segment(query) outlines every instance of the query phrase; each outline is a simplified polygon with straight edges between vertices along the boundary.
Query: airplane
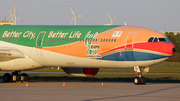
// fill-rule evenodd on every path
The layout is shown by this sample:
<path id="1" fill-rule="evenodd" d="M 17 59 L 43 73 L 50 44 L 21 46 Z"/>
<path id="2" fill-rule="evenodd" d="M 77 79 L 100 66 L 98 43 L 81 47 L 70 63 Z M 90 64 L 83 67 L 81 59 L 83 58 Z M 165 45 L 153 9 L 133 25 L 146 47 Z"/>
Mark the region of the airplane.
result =
<path id="1" fill-rule="evenodd" d="M 134 70 L 137 75 L 134 79 L 134 84 L 137 85 L 142 84 L 146 84 L 146 80 L 143 74 L 149 71 L 149 66 L 162 62 L 166 60 L 172 56 L 175 52 L 175 47 L 169 40 L 166 36 L 156 31 L 144 27 L 125 25 L 127 26 L 119 25 L 108 26 L 98 25 L 37 25 L 22 25 L 10 26 L 2 25 L 0 28 L 0 70 L 10 70 L 15 72 L 9 73 L 5 73 L 3 76 L 3 81 L 5 82 L 28 81 L 28 75 L 25 73 L 20 74 L 22 70 L 31 70 L 46 67 L 60 67 L 68 74 L 74 76 L 78 76 L 89 77 L 93 76 L 97 74 L 100 68 L 134 68 Z"/>

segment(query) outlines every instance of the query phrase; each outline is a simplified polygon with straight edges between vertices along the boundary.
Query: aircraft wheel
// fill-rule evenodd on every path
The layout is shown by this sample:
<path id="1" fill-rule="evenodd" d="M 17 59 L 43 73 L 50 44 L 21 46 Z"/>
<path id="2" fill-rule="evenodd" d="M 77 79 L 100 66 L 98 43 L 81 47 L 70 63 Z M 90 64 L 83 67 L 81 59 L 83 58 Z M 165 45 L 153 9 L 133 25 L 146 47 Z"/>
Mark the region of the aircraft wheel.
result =
<path id="1" fill-rule="evenodd" d="M 141 78 L 141 84 L 145 85 L 146 83 L 146 79 L 143 75 Z"/>
<path id="2" fill-rule="evenodd" d="M 139 85 L 141 83 L 141 79 L 139 77 L 135 77 L 134 79 L 134 83 L 135 85 Z"/>
<path id="3" fill-rule="evenodd" d="M 6 82 L 10 82 L 11 80 L 11 75 L 9 73 L 5 73 L 3 77 L 3 81 Z"/>
<path id="4" fill-rule="evenodd" d="M 21 76 L 21 81 L 28 81 L 28 75 L 26 73 L 22 73 Z"/>
<path id="5" fill-rule="evenodd" d="M 16 74 L 14 75 L 12 75 L 12 80 L 13 82 L 20 81 L 20 75 Z"/>

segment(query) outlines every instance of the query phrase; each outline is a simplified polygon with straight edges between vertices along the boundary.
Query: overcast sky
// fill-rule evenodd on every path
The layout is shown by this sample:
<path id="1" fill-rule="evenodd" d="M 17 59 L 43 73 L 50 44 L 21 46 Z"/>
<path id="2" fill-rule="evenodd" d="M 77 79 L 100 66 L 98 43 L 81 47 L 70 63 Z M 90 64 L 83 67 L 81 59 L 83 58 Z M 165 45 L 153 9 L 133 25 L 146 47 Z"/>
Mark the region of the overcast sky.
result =
<path id="1" fill-rule="evenodd" d="M 18 20 L 16 25 L 68 25 L 72 19 L 73 15 L 67 3 L 68 1 L 76 15 L 88 15 L 88 17 L 85 17 L 77 18 L 77 25 L 101 25 L 109 23 L 110 18 L 103 12 L 102 7 L 110 16 L 114 16 L 123 13 L 123 14 L 114 19 L 113 22 L 114 25 L 124 25 L 124 21 L 128 25 L 132 25 L 145 27 L 159 31 L 167 30 L 180 30 L 180 0 L 16 0 L 16 11 L 18 15 L 21 19 L 25 19 L 26 24 Z M 8 17 L 10 16 L 7 6 L 7 4 L 8 4 L 12 13 L 14 13 L 14 0 L 0 0 L 0 19 L 3 20 L 5 16 Z"/>

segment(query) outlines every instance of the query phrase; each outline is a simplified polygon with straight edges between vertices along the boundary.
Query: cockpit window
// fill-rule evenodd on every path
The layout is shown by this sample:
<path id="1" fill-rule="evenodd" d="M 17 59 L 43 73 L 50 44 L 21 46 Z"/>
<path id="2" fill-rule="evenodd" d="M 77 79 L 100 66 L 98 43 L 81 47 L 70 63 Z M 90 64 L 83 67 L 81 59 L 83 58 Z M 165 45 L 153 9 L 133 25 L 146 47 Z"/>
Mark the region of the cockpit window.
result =
<path id="1" fill-rule="evenodd" d="M 158 42 L 158 39 L 155 37 L 153 42 Z"/>
<path id="2" fill-rule="evenodd" d="M 160 38 L 154 37 L 150 37 L 148 40 L 148 42 L 170 42 L 168 38 L 167 37 L 165 38 Z"/>
<path id="3" fill-rule="evenodd" d="M 158 38 L 159 40 L 159 42 L 167 42 L 165 38 Z"/>
<path id="4" fill-rule="evenodd" d="M 167 42 L 171 42 L 167 37 L 165 38 Z"/>
<path id="5" fill-rule="evenodd" d="M 150 37 L 152 38 L 149 38 L 148 42 L 153 42 L 154 37 Z"/>

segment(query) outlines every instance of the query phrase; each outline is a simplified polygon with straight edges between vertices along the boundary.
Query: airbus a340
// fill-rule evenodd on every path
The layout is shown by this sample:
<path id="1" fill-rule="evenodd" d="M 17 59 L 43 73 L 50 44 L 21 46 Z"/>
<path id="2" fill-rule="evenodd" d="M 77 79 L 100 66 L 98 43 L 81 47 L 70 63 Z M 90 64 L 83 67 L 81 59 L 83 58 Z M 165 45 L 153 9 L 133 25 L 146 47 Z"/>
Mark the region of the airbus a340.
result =
<path id="1" fill-rule="evenodd" d="M 134 68 L 135 73 L 137 73 L 137 77 L 135 77 L 134 82 L 136 84 L 145 84 L 147 79 L 141 74 L 149 71 L 149 66 L 164 61 L 173 55 L 175 51 L 175 47 L 169 40 L 166 36 L 156 31 L 147 28 L 134 26 L 68 26 L 31 25 L 18 25 L 14 26 L 0 26 L 0 70 L 13 70 L 12 74 L 6 73 L 4 74 L 3 79 L 4 82 L 15 81 L 28 81 L 28 76 L 24 73 L 20 74 L 22 70 L 29 70 L 52 66 L 54 67 L 57 66 L 61 67 L 67 74 L 75 76 L 95 76 L 98 72 L 99 68 Z"/>

